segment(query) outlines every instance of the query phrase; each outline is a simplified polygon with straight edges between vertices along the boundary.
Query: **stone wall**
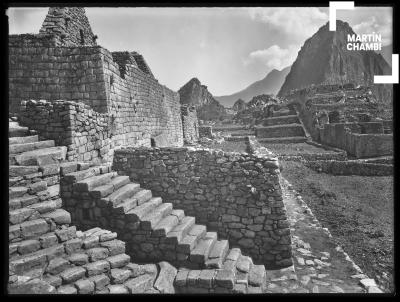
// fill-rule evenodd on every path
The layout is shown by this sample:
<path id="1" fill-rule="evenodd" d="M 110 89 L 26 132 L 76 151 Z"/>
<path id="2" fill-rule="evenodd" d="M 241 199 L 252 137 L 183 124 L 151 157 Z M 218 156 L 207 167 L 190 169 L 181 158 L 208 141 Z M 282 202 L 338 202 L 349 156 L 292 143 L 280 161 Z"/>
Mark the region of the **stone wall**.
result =
<path id="1" fill-rule="evenodd" d="M 113 59 L 113 55 L 107 50 L 101 47 L 101 54 L 104 77 L 104 87 L 107 95 L 109 114 L 115 116 L 116 134 L 114 139 L 117 145 L 137 145 L 137 142 L 146 142 L 146 146 L 150 146 L 151 139 L 158 143 L 158 146 L 181 146 L 183 143 L 183 135 L 179 94 L 158 83 L 151 73 L 149 74 L 144 72 L 135 66 L 130 64 L 126 64 L 124 78 L 121 77 L 120 71 L 121 63 L 119 66 Z M 137 57 L 135 59 L 139 66 Z"/>
<path id="2" fill-rule="evenodd" d="M 198 141 L 199 135 L 199 126 L 198 122 L 196 109 L 195 106 L 191 106 L 183 105 L 181 108 L 182 123 L 183 129 L 183 134 L 185 143 L 192 144 L 190 143 L 195 143 Z"/>
<path id="3" fill-rule="evenodd" d="M 279 165 L 277 159 L 265 156 L 246 155 L 237 153 L 227 153 L 205 149 L 183 148 L 141 148 L 137 149 L 126 148 L 115 151 L 113 167 L 119 174 L 128 175 L 132 181 L 140 183 L 143 188 L 152 190 L 154 196 L 161 196 L 164 202 L 171 202 L 176 208 L 184 210 L 187 215 L 195 216 L 198 223 L 205 224 L 212 231 L 217 231 L 220 237 L 229 240 L 230 245 L 240 247 L 244 253 L 250 255 L 256 262 L 264 264 L 268 267 L 279 267 L 291 265 L 291 242 L 289 226 L 287 219 L 281 191 Z"/>
<path id="4" fill-rule="evenodd" d="M 107 112 L 107 98 L 104 81 L 104 74 L 102 61 L 100 47 L 56 47 L 53 40 L 50 36 L 42 35 L 13 35 L 9 37 L 9 112 L 14 113 L 18 113 L 18 107 L 22 100 L 37 99 L 44 99 L 49 101 L 64 100 L 81 102 L 90 106 L 95 110 L 99 112 Z"/>
<path id="5" fill-rule="evenodd" d="M 380 156 L 393 154 L 393 134 L 370 134 L 372 132 L 379 132 L 383 133 L 383 123 L 340 123 L 336 124 L 325 124 L 324 127 L 319 129 L 319 142 L 345 150 L 350 154 L 359 158 Z M 362 134 L 365 133 L 370 133 L 368 134 Z"/>
<path id="6" fill-rule="evenodd" d="M 372 176 L 392 176 L 394 171 L 393 170 L 393 165 L 386 164 L 368 163 L 356 161 L 351 161 L 321 160 L 313 161 L 303 162 L 306 166 L 316 171 L 336 175 L 349 175 Z"/>
<path id="7" fill-rule="evenodd" d="M 56 145 L 67 146 L 67 160 L 91 161 L 95 159 L 100 159 L 111 160 L 115 143 L 113 139 L 115 130 L 115 124 L 112 119 L 106 114 L 96 112 L 87 105 L 80 103 L 65 101 L 48 102 L 43 100 L 39 101 L 29 100 L 31 101 L 22 101 L 20 109 L 20 121 L 21 125 L 26 126 L 37 131 L 41 139 L 42 138 L 55 140 Z"/>
<path id="8" fill-rule="evenodd" d="M 85 9 L 82 7 L 50 7 L 45 19 L 40 30 L 40 33 L 45 34 L 51 34 L 57 38 L 59 45 L 67 46 L 88 45 L 95 46 L 97 37 L 93 33 L 89 21 L 85 14 Z"/>
<path id="9" fill-rule="evenodd" d="M 115 146 L 126 145 L 145 145 L 150 146 L 152 137 L 160 146 L 181 146 L 183 142 L 183 136 L 179 97 L 179 94 L 159 84 L 152 74 L 147 74 L 133 64 L 126 64 L 124 77 L 121 76 L 121 62 L 114 62 L 112 54 L 107 50 L 98 46 L 90 47 L 60 47 L 52 46 L 53 40 L 44 35 L 30 36 L 10 36 L 9 53 L 9 96 L 10 100 L 9 113 L 18 113 L 19 104 L 24 100 L 38 99 L 44 99 L 50 102 L 61 100 L 80 102 L 90 106 L 93 110 L 102 113 L 107 113 L 113 120 L 115 127 L 113 139 Z"/>
<path id="10" fill-rule="evenodd" d="M 200 126 L 199 129 L 199 137 L 202 138 L 202 137 L 211 138 L 213 137 L 212 131 L 212 127 L 210 126 Z"/>

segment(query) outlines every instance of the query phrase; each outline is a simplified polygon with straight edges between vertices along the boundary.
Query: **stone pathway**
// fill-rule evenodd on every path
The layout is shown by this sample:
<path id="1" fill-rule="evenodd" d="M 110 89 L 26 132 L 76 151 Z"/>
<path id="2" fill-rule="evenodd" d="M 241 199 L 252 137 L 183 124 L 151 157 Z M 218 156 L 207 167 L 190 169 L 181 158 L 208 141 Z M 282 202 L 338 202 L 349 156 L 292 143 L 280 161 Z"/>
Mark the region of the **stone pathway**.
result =
<path id="1" fill-rule="evenodd" d="M 327 228 L 323 228 L 314 216 L 299 194 L 294 190 L 288 181 L 282 178 L 282 186 L 283 194 L 292 236 L 293 255 L 294 265 L 288 268 L 277 270 L 267 270 L 267 293 L 381 293 L 374 280 L 368 278 L 333 239 Z"/>

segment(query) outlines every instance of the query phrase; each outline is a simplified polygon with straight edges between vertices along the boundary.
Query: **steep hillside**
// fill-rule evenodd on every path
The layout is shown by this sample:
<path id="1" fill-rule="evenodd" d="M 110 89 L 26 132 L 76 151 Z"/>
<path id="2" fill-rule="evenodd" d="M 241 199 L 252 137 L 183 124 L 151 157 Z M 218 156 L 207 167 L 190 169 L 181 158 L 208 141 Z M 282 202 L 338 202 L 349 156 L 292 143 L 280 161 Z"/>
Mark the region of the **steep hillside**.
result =
<path id="1" fill-rule="evenodd" d="M 214 98 L 211 93 L 207 90 L 207 86 L 201 84 L 197 78 L 192 78 L 191 80 L 182 87 L 181 87 L 179 91 L 181 104 L 190 104 L 196 106 L 198 118 L 204 120 L 217 120 L 225 116 L 226 114 L 225 108 L 216 100 Z"/>
<path id="2" fill-rule="evenodd" d="M 348 23 L 338 20 L 336 24 L 337 28 L 335 32 L 329 31 L 329 25 L 328 23 L 323 26 L 310 38 L 303 45 L 295 61 L 280 90 L 278 95 L 282 96 L 291 90 L 306 87 L 312 84 L 334 84 L 353 83 L 372 87 L 374 75 L 384 75 L 391 74 L 391 69 L 389 65 L 381 55 L 371 51 L 353 51 L 346 48 L 348 34 L 354 34 L 354 32 Z M 384 98 L 387 102 L 391 97 L 390 86 L 386 85 L 375 85 L 374 91 L 380 98 Z"/>
<path id="3" fill-rule="evenodd" d="M 276 94 L 279 90 L 283 83 L 287 74 L 288 74 L 290 70 L 290 66 L 279 71 L 275 69 L 268 73 L 265 78 L 255 82 L 244 89 L 238 92 L 231 95 L 215 97 L 220 103 L 226 107 L 232 107 L 235 101 L 239 99 L 243 99 L 245 101 L 249 101 L 255 96 L 265 94 Z"/>

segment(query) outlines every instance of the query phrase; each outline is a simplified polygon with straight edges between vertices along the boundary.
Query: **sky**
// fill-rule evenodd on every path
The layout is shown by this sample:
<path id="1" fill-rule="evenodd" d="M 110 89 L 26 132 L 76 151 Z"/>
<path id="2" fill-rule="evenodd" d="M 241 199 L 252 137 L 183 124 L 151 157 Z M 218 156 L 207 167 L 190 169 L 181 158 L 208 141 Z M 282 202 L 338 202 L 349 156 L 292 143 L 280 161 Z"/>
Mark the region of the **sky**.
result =
<path id="1" fill-rule="evenodd" d="M 97 43 L 111 51 L 136 51 L 142 54 L 159 82 L 176 91 L 192 78 L 197 77 L 208 89 L 215 96 L 231 94 L 243 89 L 252 83 L 263 78 L 273 69 L 281 70 L 294 62 L 301 47 L 307 39 L 328 21 L 328 8 L 306 7 L 220 8 L 103 8 L 90 7 L 85 9 L 94 33 L 98 36 Z M 348 22 L 357 34 L 380 33 L 383 39 L 382 45 L 392 44 L 392 9 L 388 7 L 357 7 L 352 11 L 339 10 L 336 18 Z M 7 12 L 9 19 L 9 34 L 38 33 L 49 8 L 27 8 L 10 8 Z"/>

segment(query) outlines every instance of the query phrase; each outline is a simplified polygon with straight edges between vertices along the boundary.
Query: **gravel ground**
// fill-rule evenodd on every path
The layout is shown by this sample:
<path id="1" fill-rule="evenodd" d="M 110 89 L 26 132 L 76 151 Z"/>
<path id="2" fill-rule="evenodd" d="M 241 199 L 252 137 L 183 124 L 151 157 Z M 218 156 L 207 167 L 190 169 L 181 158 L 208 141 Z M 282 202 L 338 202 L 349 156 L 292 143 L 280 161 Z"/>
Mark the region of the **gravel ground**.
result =
<path id="1" fill-rule="evenodd" d="M 336 240 L 363 271 L 376 280 L 379 286 L 389 292 L 394 292 L 393 274 L 394 270 L 393 253 L 393 227 L 394 223 L 393 186 L 393 177 L 335 176 L 316 172 L 305 167 L 299 162 L 281 161 L 283 175 L 301 195 L 323 226 L 328 228 Z"/>

